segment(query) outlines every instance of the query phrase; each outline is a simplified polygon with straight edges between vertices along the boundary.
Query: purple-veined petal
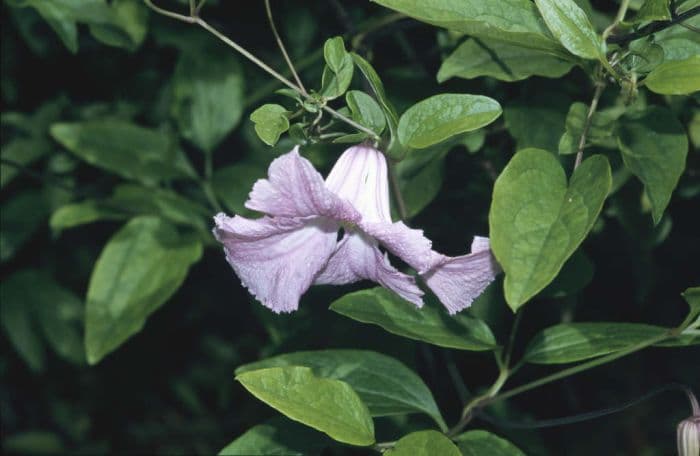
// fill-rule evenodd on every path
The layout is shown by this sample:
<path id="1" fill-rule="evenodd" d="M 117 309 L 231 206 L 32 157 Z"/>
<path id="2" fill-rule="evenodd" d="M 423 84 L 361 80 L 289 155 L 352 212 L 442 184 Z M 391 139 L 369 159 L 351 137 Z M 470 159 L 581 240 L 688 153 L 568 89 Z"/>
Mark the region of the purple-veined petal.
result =
<path id="1" fill-rule="evenodd" d="M 367 222 L 382 222 L 391 223 L 387 166 L 386 160 L 383 154 L 371 146 L 360 145 L 351 147 L 344 152 L 336 162 L 326 179 L 326 187 L 336 195 L 348 201 L 362 215 L 362 219 Z"/>
<path id="2" fill-rule="evenodd" d="M 297 145 L 292 151 L 277 158 L 270 165 L 268 171 L 268 178 L 259 180 L 255 183 L 245 204 L 247 208 L 277 217 L 301 217 L 324 216 L 341 221 L 356 223 L 361 217 L 351 205 L 327 189 L 322 177 L 308 160 L 300 156 Z"/>
<path id="3" fill-rule="evenodd" d="M 338 225 L 332 221 L 324 218 L 300 219 L 265 217 L 253 220 L 239 216 L 229 217 L 224 214 L 218 214 L 215 218 L 216 225 L 214 233 L 218 241 L 223 244 L 227 259 L 245 287 L 264 305 L 277 313 L 297 310 L 300 297 L 310 286 L 319 272 L 324 268 L 334 250 L 336 243 Z"/>
<path id="4" fill-rule="evenodd" d="M 375 239 L 390 252 L 400 258 L 418 272 L 422 273 L 427 271 L 434 266 L 437 262 L 441 260 L 441 255 L 435 253 L 432 249 L 432 243 L 429 239 L 425 237 L 422 230 L 409 228 L 403 222 L 389 223 L 377 223 L 365 222 L 364 220 L 357 225 L 366 233 Z"/>
<path id="5" fill-rule="evenodd" d="M 488 238 L 480 237 L 475 237 L 472 244 L 471 254 L 455 257 L 449 257 L 440 255 L 441 259 L 426 273 L 422 275 L 426 283 L 448 310 L 449 314 L 454 314 L 470 306 L 473 300 L 477 298 L 494 279 L 500 270 L 490 250 Z"/>
<path id="6" fill-rule="evenodd" d="M 381 252 L 375 242 L 361 232 L 346 233 L 337 246 L 326 266 L 315 280 L 314 284 L 331 284 L 338 285 L 356 282 L 365 279 L 371 280 L 393 291 L 404 299 L 420 307 L 423 305 L 422 297 L 423 293 L 417 286 L 413 277 L 398 271 L 391 265 L 386 255 Z"/>

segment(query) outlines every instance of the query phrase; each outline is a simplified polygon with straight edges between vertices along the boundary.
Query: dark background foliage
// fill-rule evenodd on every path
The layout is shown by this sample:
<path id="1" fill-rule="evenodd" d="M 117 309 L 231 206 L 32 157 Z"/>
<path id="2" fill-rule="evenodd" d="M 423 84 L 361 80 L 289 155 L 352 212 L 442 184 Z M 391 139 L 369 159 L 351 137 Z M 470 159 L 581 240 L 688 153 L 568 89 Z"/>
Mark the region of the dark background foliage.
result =
<path id="1" fill-rule="evenodd" d="M 415 369 L 433 391 L 449 425 L 457 421 L 461 407 L 453 365 L 472 394 L 493 382 L 497 372 L 490 354 L 441 349 L 388 334 L 375 326 L 361 324 L 326 310 L 332 300 L 369 284 L 338 288 L 316 287 L 304 296 L 298 313 L 276 316 L 251 299 L 231 270 L 218 246 L 210 245 L 174 297 L 150 317 L 142 331 L 96 365 L 70 363 L 50 352 L 42 369 L 30 369 L 5 336 L 0 337 L 0 426 L 5 452 L 212 454 L 254 425 L 278 414 L 249 395 L 233 378 L 236 366 L 278 353 L 320 348 L 367 348 L 394 356 Z M 50 103 L 59 113 L 49 122 L 111 117 L 128 119 L 142 126 L 178 129 L 168 118 L 168 87 L 181 51 L 168 41 L 215 42 L 205 32 L 151 13 L 145 42 L 134 52 L 101 44 L 80 27 L 79 51 L 72 55 L 33 9 L 2 4 L 2 112 L 33 113 Z M 582 248 L 595 267 L 593 279 L 580 294 L 559 298 L 537 298 L 526 308 L 515 346 L 516 358 L 536 331 L 562 321 L 628 321 L 674 326 L 684 318 L 687 308 L 679 294 L 699 278 L 700 236 L 697 197 L 686 197 L 682 191 L 698 185 L 699 155 L 690 153 L 685 174 L 660 226 L 655 229 L 641 204 L 642 185 L 631 179 L 607 201 L 600 221 Z M 402 20 L 368 32 L 357 51 L 371 58 L 399 112 L 418 100 L 443 91 L 489 95 L 506 108 L 524 100 L 526 106 L 550 106 L 563 117 L 569 105 L 555 108 L 560 100 L 589 102 L 590 92 L 586 75 L 577 68 L 561 79 L 532 78 L 512 85 L 485 78 L 437 83 L 434 77 L 446 52 L 436 28 L 410 20 Z M 488 413 L 509 420 L 541 419 L 571 415 L 616 405 L 672 381 L 699 387 L 698 347 L 678 349 L 652 348 L 495 405 Z M 508 438 L 530 454 L 597 454 L 660 455 L 674 452 L 676 424 L 690 413 L 681 393 L 667 392 L 618 414 L 584 423 L 539 430 L 515 430 L 477 420 L 473 424 Z M 488 234 L 487 218 L 493 182 L 517 148 L 503 117 L 489 127 L 485 143 L 476 154 L 458 144 L 446 156 L 438 197 L 410 223 L 424 229 L 440 252 L 461 254 L 474 234 Z M 42 219 L 35 232 L 0 269 L 2 280 L 26 268 L 41 269 L 78 296 L 84 298 L 93 265 L 105 243 L 122 223 L 108 220 L 56 233 L 48 227 L 48 210 L 33 205 L 18 217 Z M 390 13 L 375 4 L 357 0 L 349 2 L 274 1 L 274 11 L 293 60 L 310 62 L 300 74 L 305 81 L 320 81 L 322 58 L 318 51 L 329 36 L 360 34 L 367 20 Z M 31 190 L 41 191 L 52 210 L 67 202 L 108 195 L 118 178 L 78 161 L 52 141 L 49 153 L 1 190 L 1 205 Z M 218 1 L 206 6 L 203 16 L 277 69 L 284 65 L 268 27 L 262 2 Z M 245 62 L 245 100 L 220 101 L 246 104 L 243 119 L 214 151 L 214 170 L 259 153 L 265 163 L 274 155 L 253 135 L 249 112 L 272 97 L 271 78 Z M 502 297 L 500 278 L 474 309 L 489 322 L 499 341 L 506 340 L 513 316 Z M 394 440 L 409 430 L 431 425 L 425 417 L 378 418 L 378 440 Z M 697 108 L 697 97 L 670 103 L 685 125 Z M 555 371 L 545 366 L 531 366 L 516 375 L 515 385 Z M 326 171 L 342 146 L 324 146 L 315 162 Z M 190 143 L 182 143 L 196 170 L 204 167 L 202 156 Z M 609 2 L 593 2 L 600 12 L 612 15 L 618 6 Z M 16 132 L 3 123 L 3 148 L 15 138 Z M 47 141 L 49 125 L 34 121 Z M 328 453 L 354 453 L 358 450 L 335 448 Z M 662 96 L 651 94 L 654 103 L 667 104 Z M 533 129 L 542 120 L 532 113 Z M 14 222 L 3 215 L 3 228 Z"/>

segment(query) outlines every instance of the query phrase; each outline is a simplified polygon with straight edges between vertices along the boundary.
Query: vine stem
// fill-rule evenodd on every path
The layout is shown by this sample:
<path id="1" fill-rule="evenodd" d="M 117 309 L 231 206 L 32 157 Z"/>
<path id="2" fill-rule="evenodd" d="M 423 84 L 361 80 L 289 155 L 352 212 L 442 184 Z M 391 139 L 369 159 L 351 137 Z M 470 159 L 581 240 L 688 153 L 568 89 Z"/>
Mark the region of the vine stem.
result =
<path id="1" fill-rule="evenodd" d="M 187 23 L 198 25 L 238 52 L 256 65 L 281 82 L 307 99 L 311 98 L 307 93 L 265 63 L 247 50 L 213 27 L 199 16 L 188 16 L 172 12 L 159 7 L 154 4 L 152 0 L 144 0 L 145 4 L 154 11 L 165 16 Z M 378 140 L 376 133 L 352 120 L 326 105 L 322 105 L 321 109 L 339 120 L 368 135 L 375 140 Z"/>
<path id="2" fill-rule="evenodd" d="M 602 78 L 600 80 L 596 81 L 594 94 L 586 116 L 583 128 L 579 140 L 574 166 L 574 170 L 581 164 L 583 157 L 583 153 L 588 133 L 592 124 L 592 120 L 597 108 L 601 96 L 606 86 L 606 84 Z"/>
<path id="3" fill-rule="evenodd" d="M 560 371 L 553 374 L 493 396 L 482 401 L 480 405 L 483 406 L 506 399 L 541 386 L 570 376 L 615 360 L 655 344 L 670 337 L 676 337 L 675 330 L 669 330 L 660 335 L 649 339 L 624 350 L 619 351 Z"/>
<path id="4" fill-rule="evenodd" d="M 265 4 L 266 12 L 271 29 L 282 54 L 294 78 L 302 93 L 306 96 L 308 96 L 308 93 L 305 88 L 288 54 L 281 38 L 278 32 L 273 18 L 269 0 L 265 0 Z"/>
<path id="5" fill-rule="evenodd" d="M 630 0 L 622 0 L 619 8 L 615 17 L 613 21 L 604 31 L 602 35 L 603 40 L 605 41 L 619 24 L 623 21 L 629 6 Z"/>

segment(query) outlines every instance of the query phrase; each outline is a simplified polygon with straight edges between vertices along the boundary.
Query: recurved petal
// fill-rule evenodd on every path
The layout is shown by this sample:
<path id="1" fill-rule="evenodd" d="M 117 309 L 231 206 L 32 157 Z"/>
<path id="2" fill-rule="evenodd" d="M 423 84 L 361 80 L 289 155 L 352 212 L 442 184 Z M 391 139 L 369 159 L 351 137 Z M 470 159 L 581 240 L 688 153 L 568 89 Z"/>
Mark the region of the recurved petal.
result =
<path id="1" fill-rule="evenodd" d="M 424 235 L 422 230 L 414 229 L 410 228 L 402 222 L 388 223 L 377 223 L 362 221 L 358 225 L 364 232 L 376 240 L 390 252 L 400 258 L 414 269 L 420 273 L 426 272 L 434 265 L 441 260 L 442 256 L 432 251 L 432 242 Z"/>
<path id="2" fill-rule="evenodd" d="M 454 314 L 470 306 L 473 300 L 477 298 L 494 279 L 500 270 L 489 248 L 488 238 L 480 237 L 475 237 L 472 246 L 472 254 L 456 257 L 449 257 L 440 255 L 440 260 L 426 273 L 422 275 L 426 283 L 448 310 L 450 314 Z"/>
<path id="3" fill-rule="evenodd" d="M 245 204 L 247 208 L 277 217 L 299 217 L 324 216 L 347 222 L 356 223 L 360 217 L 359 213 L 348 203 L 326 188 L 324 180 L 309 161 L 299 155 L 297 146 L 292 151 L 277 158 L 270 165 L 268 171 L 268 178 L 259 180 L 255 183 Z"/>
<path id="4" fill-rule="evenodd" d="M 326 264 L 335 246 L 338 226 L 330 220 L 321 218 L 305 219 L 275 218 L 265 217 L 253 220 L 239 216 L 229 217 L 224 214 L 218 214 L 215 218 L 214 236 L 224 245 L 226 257 L 243 284 L 261 303 L 275 312 L 290 312 L 296 310 L 301 296 L 310 286 L 319 272 Z"/>
<path id="5" fill-rule="evenodd" d="M 404 299 L 420 307 L 423 305 L 422 297 L 423 293 L 417 286 L 413 277 L 398 271 L 391 265 L 386 255 L 382 254 L 375 242 L 362 233 L 354 232 L 345 235 L 338 244 L 326 266 L 315 280 L 314 284 L 329 284 L 338 285 L 356 282 L 365 279 L 371 280 L 393 291 Z"/>

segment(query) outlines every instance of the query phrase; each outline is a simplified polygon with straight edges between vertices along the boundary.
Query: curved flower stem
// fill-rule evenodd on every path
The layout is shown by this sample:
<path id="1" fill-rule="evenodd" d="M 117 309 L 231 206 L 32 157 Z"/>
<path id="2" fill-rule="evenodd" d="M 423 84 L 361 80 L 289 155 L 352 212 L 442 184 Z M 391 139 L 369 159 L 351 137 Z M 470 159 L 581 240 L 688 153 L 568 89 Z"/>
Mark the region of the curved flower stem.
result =
<path id="1" fill-rule="evenodd" d="M 296 71 L 294 66 L 288 54 L 274 22 L 270 5 L 270 0 L 265 0 L 265 6 L 268 19 L 271 29 L 282 54 L 295 80 L 301 91 L 305 95 L 309 95 L 305 88 L 299 76 Z"/>
<path id="2" fill-rule="evenodd" d="M 272 76 L 307 99 L 311 98 L 304 90 L 293 83 L 259 59 L 245 48 L 241 46 L 213 27 L 208 22 L 197 16 L 187 16 L 169 11 L 156 6 L 152 0 L 144 0 L 145 4 L 154 11 L 160 14 L 191 24 L 195 24 L 201 27 L 218 38 L 227 45 L 235 50 Z M 337 119 L 368 135 L 373 139 L 378 140 L 376 133 L 352 120 L 329 107 L 325 105 L 320 108 Z"/>
<path id="3" fill-rule="evenodd" d="M 403 221 L 407 220 L 408 216 L 406 205 L 402 194 L 396 173 L 394 164 L 389 160 L 388 167 L 388 173 L 393 193 L 400 219 Z"/>

